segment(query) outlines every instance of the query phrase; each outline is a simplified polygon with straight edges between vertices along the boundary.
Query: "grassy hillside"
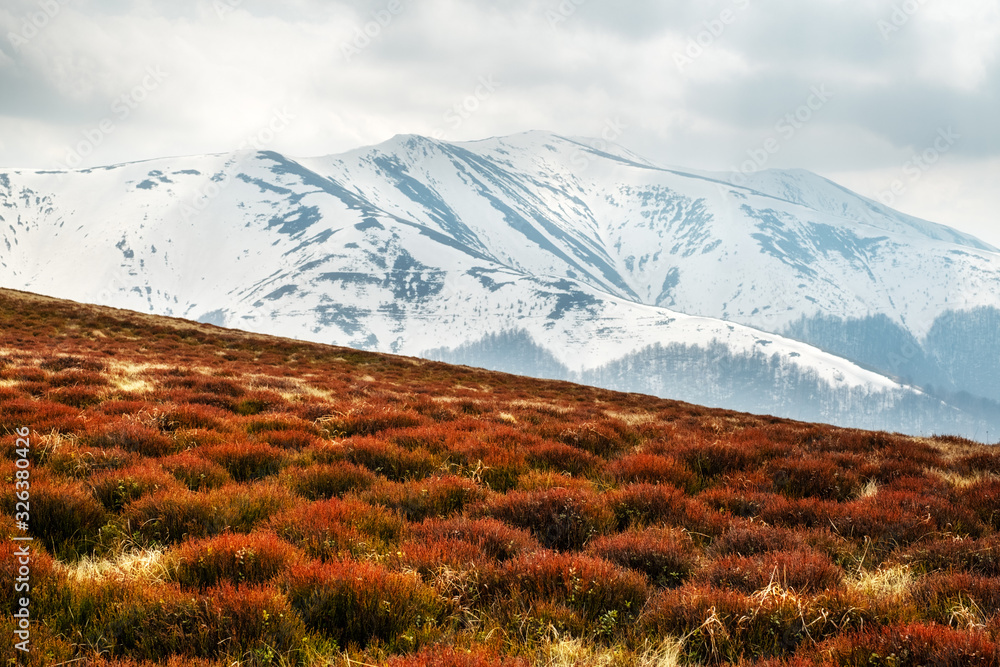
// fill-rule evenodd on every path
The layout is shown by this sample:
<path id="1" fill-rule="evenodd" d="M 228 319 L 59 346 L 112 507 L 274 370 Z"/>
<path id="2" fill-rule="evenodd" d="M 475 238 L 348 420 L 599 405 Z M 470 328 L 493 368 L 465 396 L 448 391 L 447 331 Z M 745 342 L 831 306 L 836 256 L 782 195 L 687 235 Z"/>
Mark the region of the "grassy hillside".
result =
<path id="1" fill-rule="evenodd" d="M 36 665 L 373 665 L 413 666 L 758 664 L 765 665 L 1000 665 L 1000 455 L 965 440 L 920 439 L 751 416 L 646 397 L 235 332 L 196 324 L 0 290 L 0 444 L 3 448 L 0 535 L 2 634 L 11 639 L 16 628 L 17 526 L 18 457 L 29 449 L 31 558 L 31 654 L 18 654 L 11 640 L 0 642 L 0 659 Z M 28 449 L 18 432 L 30 428 Z"/>

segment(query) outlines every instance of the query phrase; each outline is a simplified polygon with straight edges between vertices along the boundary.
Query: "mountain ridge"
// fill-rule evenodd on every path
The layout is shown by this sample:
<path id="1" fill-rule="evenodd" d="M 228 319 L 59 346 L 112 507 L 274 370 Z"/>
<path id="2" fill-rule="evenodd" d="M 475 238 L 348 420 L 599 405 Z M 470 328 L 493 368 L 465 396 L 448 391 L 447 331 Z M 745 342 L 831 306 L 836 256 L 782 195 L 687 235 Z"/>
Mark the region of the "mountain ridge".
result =
<path id="1" fill-rule="evenodd" d="M 835 407 L 844 389 L 862 387 L 885 406 L 923 400 L 945 428 L 973 434 L 997 418 L 950 407 L 951 395 L 964 391 L 998 401 L 985 378 L 951 361 L 952 373 L 928 339 L 944 320 L 967 341 L 992 340 L 984 329 L 1000 295 L 1000 254 L 975 238 L 900 214 L 882 215 L 861 197 L 841 202 L 843 189 L 821 177 L 790 173 L 762 172 L 762 183 L 788 197 L 798 187 L 800 203 L 730 184 L 723 180 L 646 164 L 618 155 L 552 133 L 536 132 L 471 142 L 451 143 L 408 135 L 334 156 L 294 159 L 272 151 L 251 151 L 144 162 L 58 174 L 10 172 L 0 175 L 0 229 L 9 252 L 0 262 L 0 284 L 59 296 L 379 351 L 444 355 L 488 340 L 491 332 L 518 331 L 581 378 L 603 377 L 600 369 L 635 354 L 694 355 L 702 375 L 719 377 L 715 366 L 743 357 L 756 359 L 745 389 L 789 405 L 787 416 L 816 413 L 773 389 L 790 369 L 826 384 L 832 422 L 850 424 L 850 409 Z M 876 341 L 871 315 L 885 315 L 901 340 L 912 338 L 930 360 L 914 370 L 892 367 L 892 349 L 871 354 L 845 350 L 835 329 L 862 321 L 862 339 Z M 677 393 L 697 391 L 696 380 L 673 379 Z M 890 416 L 872 427 L 906 428 L 905 420 Z M 654 378 L 635 377 L 636 387 L 665 386 Z M 761 411 L 769 403 L 761 400 L 740 406 Z M 615 387 L 629 390 L 628 378 L 617 377 Z M 713 344 L 725 346 L 726 354 L 708 354 Z M 987 316 L 960 320 L 984 307 Z M 934 385 L 936 399 L 919 387 Z"/>

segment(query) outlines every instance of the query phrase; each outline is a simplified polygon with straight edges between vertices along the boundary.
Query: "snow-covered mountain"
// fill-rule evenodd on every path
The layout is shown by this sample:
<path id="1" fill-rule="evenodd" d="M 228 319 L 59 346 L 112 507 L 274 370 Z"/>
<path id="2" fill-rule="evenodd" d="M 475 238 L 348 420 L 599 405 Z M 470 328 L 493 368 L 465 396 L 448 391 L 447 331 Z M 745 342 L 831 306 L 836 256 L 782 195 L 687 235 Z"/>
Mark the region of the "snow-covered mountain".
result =
<path id="1" fill-rule="evenodd" d="M 966 234 L 898 213 L 805 171 L 768 171 L 738 186 L 719 175 L 659 167 L 617 146 L 597 151 L 590 141 L 536 132 L 476 142 L 452 143 L 401 135 L 381 145 L 323 158 L 294 159 L 272 152 L 246 151 L 222 155 L 165 159 L 71 172 L 0 171 L 0 286 L 328 343 L 427 357 L 659 394 L 690 401 L 828 422 L 921 433 L 954 432 L 984 439 L 1000 433 L 1000 251 Z"/>

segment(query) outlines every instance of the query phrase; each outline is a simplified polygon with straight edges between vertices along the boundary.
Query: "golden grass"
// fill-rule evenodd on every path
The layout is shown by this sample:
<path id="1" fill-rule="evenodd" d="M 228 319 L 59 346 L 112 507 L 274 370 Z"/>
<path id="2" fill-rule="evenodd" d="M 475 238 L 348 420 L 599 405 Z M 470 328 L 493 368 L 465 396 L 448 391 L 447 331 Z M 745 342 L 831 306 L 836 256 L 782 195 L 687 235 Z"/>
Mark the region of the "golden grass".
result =
<path id="1" fill-rule="evenodd" d="M 862 486 L 858 495 L 859 498 L 871 498 L 877 495 L 879 488 L 878 480 L 873 479 L 869 480 Z"/>
<path id="2" fill-rule="evenodd" d="M 891 601 L 900 602 L 910 595 L 910 590 L 915 580 L 912 570 L 909 566 L 901 565 L 893 565 L 873 571 L 862 571 L 845 579 L 845 587 L 871 600 L 880 602 Z"/>
<path id="3" fill-rule="evenodd" d="M 684 642 L 669 637 L 656 645 L 648 643 L 639 651 L 628 651 L 620 647 L 611 648 L 603 647 L 579 638 L 553 638 L 546 642 L 540 651 L 536 664 L 540 667 L 680 667 Z"/>
<path id="4" fill-rule="evenodd" d="M 163 582 L 169 578 L 169 568 L 166 561 L 164 551 L 159 549 L 138 549 L 125 552 L 114 558 L 96 558 L 86 557 L 69 564 L 56 560 L 57 565 L 72 581 L 98 581 L 103 580 Z"/>

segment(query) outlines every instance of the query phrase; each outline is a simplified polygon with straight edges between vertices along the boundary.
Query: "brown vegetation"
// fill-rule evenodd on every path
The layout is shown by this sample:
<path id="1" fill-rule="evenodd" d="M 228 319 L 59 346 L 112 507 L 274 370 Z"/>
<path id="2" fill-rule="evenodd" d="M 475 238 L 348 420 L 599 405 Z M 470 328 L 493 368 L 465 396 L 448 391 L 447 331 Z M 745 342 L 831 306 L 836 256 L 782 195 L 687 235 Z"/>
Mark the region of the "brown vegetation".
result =
<path id="1" fill-rule="evenodd" d="M 0 290 L 0 446 L 3 450 L 0 536 L 2 631 L 12 637 L 14 542 L 17 428 L 30 428 L 30 532 L 33 536 L 31 664 L 155 665 L 329 665 L 463 666 L 718 664 L 751 665 L 1000 665 L 1000 455 L 968 441 L 872 433 L 713 410 L 666 400 L 228 331 L 212 327 Z M 16 658 L 9 641 L 0 648 L 5 664 Z"/>

